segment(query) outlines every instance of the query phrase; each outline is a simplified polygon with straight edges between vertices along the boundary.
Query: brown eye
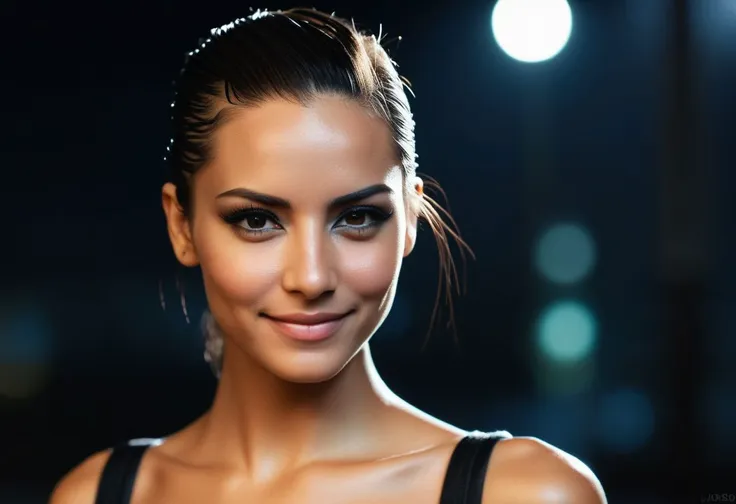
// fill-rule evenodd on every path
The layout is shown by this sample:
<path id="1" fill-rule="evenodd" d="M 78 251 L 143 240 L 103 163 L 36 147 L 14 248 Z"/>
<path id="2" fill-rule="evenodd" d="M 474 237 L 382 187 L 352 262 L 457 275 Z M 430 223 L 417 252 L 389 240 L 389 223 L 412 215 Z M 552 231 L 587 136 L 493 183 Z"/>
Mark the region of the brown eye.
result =
<path id="1" fill-rule="evenodd" d="M 371 229 L 380 227 L 385 221 L 391 217 L 392 212 L 388 212 L 378 207 L 372 206 L 364 206 L 350 209 L 343 213 L 336 223 L 335 228 L 342 229 L 350 233 L 354 233 L 361 234 Z"/>
<path id="2" fill-rule="evenodd" d="M 250 208 L 237 209 L 221 216 L 226 223 L 232 226 L 239 232 L 257 235 L 283 229 L 278 222 L 278 218 L 271 212 L 262 209 Z"/>
<path id="3" fill-rule="evenodd" d="M 355 211 L 347 214 L 344 219 L 347 225 L 352 226 L 361 226 L 365 224 L 366 218 L 366 212 L 362 211 Z"/>
<path id="4" fill-rule="evenodd" d="M 268 218 L 262 215 L 250 215 L 244 218 L 246 224 L 248 228 L 253 229 L 262 229 L 265 225 L 268 219 Z"/>

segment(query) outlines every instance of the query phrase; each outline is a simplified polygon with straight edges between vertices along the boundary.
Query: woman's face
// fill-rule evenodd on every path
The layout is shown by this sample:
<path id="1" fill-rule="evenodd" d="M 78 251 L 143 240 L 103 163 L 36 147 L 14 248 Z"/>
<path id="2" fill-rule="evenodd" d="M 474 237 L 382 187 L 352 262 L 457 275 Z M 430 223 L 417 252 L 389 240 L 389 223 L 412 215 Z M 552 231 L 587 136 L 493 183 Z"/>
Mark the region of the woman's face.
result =
<path id="1" fill-rule="evenodd" d="M 214 136 L 213 161 L 193 177 L 193 214 L 188 222 L 176 204 L 172 185 L 164 187 L 164 202 L 175 252 L 183 265 L 201 265 L 209 307 L 226 336 L 226 352 L 236 352 L 286 380 L 297 382 L 321 382 L 336 375 L 380 326 L 392 306 L 402 259 L 412 251 L 416 235 L 416 214 L 405 201 L 402 172 L 389 126 L 356 103 L 340 97 L 320 97 L 306 106 L 275 99 L 255 108 L 240 109 Z M 421 179 L 411 184 L 421 196 Z"/>

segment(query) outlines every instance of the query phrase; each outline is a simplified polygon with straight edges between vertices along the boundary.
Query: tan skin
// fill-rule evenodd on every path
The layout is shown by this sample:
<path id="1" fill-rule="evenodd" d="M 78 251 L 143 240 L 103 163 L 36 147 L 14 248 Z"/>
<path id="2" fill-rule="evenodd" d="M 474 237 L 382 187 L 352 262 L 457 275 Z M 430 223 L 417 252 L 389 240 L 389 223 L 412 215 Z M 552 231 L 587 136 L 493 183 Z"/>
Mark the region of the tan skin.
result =
<path id="1" fill-rule="evenodd" d="M 192 178 L 194 210 L 189 220 L 183 213 L 171 184 L 163 186 L 162 199 L 174 252 L 183 266 L 201 266 L 210 309 L 226 335 L 223 371 L 211 410 L 146 453 L 138 472 L 132 504 L 162 503 L 361 504 L 437 503 L 452 449 L 466 432 L 428 416 L 394 395 L 377 374 L 367 341 L 383 322 L 392 304 L 402 260 L 412 252 L 416 238 L 418 202 L 422 195 L 422 180 L 404 181 L 389 127 L 357 103 L 335 96 L 320 96 L 306 106 L 277 99 L 240 111 L 215 134 L 214 160 Z M 488 468 L 483 499 L 484 504 L 541 503 L 601 504 L 606 501 L 596 477 L 579 460 L 535 438 L 513 438 L 498 443 Z M 294 342 L 277 333 L 263 315 L 321 312 L 350 312 L 337 334 L 320 343 Z M 59 482 L 51 498 L 51 504 L 92 504 L 103 465 L 109 455 L 108 451 L 91 456 Z M 279 220 L 248 218 L 236 223 L 225 222 L 221 215 L 259 204 L 239 196 L 219 196 L 238 187 L 288 200 L 291 208 L 267 207 Z M 328 208 L 334 198 L 377 184 L 385 184 L 390 190 L 343 207 Z M 375 215 L 352 208 L 371 204 L 391 216 L 382 221 Z"/>

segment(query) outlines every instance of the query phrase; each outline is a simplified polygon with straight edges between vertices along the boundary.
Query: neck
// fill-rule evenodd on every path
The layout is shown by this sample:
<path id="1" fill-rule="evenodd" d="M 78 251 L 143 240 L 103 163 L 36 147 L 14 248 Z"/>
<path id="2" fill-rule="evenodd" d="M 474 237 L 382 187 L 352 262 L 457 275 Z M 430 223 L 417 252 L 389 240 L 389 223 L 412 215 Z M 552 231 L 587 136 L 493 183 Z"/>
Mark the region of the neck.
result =
<path id="1" fill-rule="evenodd" d="M 314 384 L 300 384 L 285 382 L 259 366 L 226 361 L 213 405 L 203 422 L 202 440 L 209 446 L 218 446 L 218 459 L 224 457 L 246 469 L 256 479 L 268 479 L 287 470 L 316 461 L 350 457 L 371 452 L 371 446 L 380 436 L 381 429 L 399 401 L 388 389 L 378 374 L 367 343 L 339 374 L 326 382 Z"/>

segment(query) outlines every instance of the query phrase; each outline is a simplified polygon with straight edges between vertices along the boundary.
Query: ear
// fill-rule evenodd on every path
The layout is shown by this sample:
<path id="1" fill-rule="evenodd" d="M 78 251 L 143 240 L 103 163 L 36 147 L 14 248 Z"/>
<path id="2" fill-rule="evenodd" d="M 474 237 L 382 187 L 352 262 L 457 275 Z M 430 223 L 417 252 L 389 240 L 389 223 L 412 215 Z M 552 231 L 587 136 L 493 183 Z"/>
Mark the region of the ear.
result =
<path id="1" fill-rule="evenodd" d="M 171 183 L 166 183 L 162 189 L 162 205 L 166 218 L 169 237 L 175 254 L 179 262 L 183 265 L 189 267 L 197 266 L 199 262 L 192 238 L 190 222 L 183 209 L 179 203 L 176 194 L 176 186 Z"/>
<path id="2" fill-rule="evenodd" d="M 424 194 L 423 187 L 423 181 L 420 177 L 415 176 L 412 182 L 410 191 L 407 197 L 406 207 L 407 211 L 406 218 L 406 233 L 403 257 L 407 257 L 413 250 L 416 243 L 418 223 L 419 216 Z"/>

